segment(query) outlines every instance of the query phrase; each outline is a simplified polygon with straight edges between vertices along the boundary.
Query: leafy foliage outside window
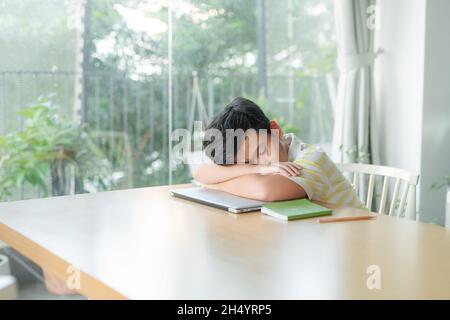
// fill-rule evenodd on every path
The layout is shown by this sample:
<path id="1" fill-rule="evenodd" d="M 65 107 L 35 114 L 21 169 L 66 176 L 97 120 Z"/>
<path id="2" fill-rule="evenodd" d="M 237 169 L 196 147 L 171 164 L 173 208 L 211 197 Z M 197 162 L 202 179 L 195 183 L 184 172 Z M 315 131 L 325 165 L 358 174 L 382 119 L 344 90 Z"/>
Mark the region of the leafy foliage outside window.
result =
<path id="1" fill-rule="evenodd" d="M 342 143 L 339 147 L 339 150 L 342 154 L 344 151 L 347 156 L 348 156 L 350 160 L 348 161 L 355 163 L 370 163 L 371 155 L 371 154 L 365 151 L 364 150 L 364 146 L 359 149 L 357 145 L 353 145 L 353 146 L 346 150 L 343 150 L 343 146 Z"/>
<path id="2" fill-rule="evenodd" d="M 300 136 L 301 130 L 299 126 L 290 125 L 284 116 L 273 113 L 273 108 L 271 108 L 271 104 L 269 100 L 261 93 L 256 101 L 258 105 L 259 105 L 266 115 L 270 120 L 275 120 L 280 126 L 284 134 L 285 133 L 293 133 L 297 136 Z M 301 111 L 304 106 L 305 101 L 304 97 L 299 97 L 296 102 L 295 108 L 297 112 L 296 113 L 296 117 L 300 120 Z"/>
<path id="3" fill-rule="evenodd" d="M 23 130 L 10 133 L 5 136 L 0 136 L 0 200 L 3 200 L 27 185 L 38 188 L 44 196 L 48 196 L 50 192 L 54 196 L 91 191 L 99 191 L 111 189 L 111 169 L 108 161 L 92 140 L 89 132 L 82 126 L 66 119 L 58 115 L 58 106 L 54 105 L 49 98 L 39 98 L 37 102 L 19 111 L 19 115 L 24 119 L 24 126 Z"/>
<path id="4" fill-rule="evenodd" d="M 17 129 L 19 123 L 13 111 L 22 106 L 22 101 L 31 102 L 37 96 L 56 91 L 59 105 L 71 114 L 75 98 L 71 89 L 77 78 L 78 70 L 72 70 L 75 56 L 73 41 L 80 36 L 78 27 L 66 25 L 68 16 L 84 24 L 83 45 L 86 60 L 83 72 L 86 82 L 86 127 L 76 126 L 96 144 L 98 153 L 112 174 L 98 180 L 115 189 L 139 187 L 167 184 L 169 169 L 172 168 L 172 183 L 186 183 L 190 178 L 188 167 L 182 163 L 169 163 L 168 100 L 172 96 L 172 128 L 187 128 L 192 99 L 196 93 L 193 89 L 193 73 L 197 75 L 200 94 L 210 117 L 218 112 L 235 97 L 241 95 L 258 102 L 270 118 L 278 121 L 285 132 L 293 132 L 309 142 L 327 142 L 331 135 L 332 113 L 325 74 L 334 71 L 336 57 L 331 0 L 268 1 L 266 5 L 265 30 L 266 43 L 264 52 L 258 44 L 257 35 L 258 2 L 233 0 L 202 0 L 176 1 L 171 3 L 172 57 L 172 87 L 168 89 L 168 19 L 169 5 L 168 1 L 128 0 L 89 0 L 82 20 L 75 8 L 81 7 L 73 1 L 44 0 L 38 7 L 34 1 L 24 0 L 19 7 L 12 1 L 7 1 L 7 18 L 3 24 L 6 30 L 22 30 L 17 41 L 5 41 L 10 45 L 4 53 L 18 58 L 13 68 L 27 70 L 52 70 L 50 75 L 17 72 L 18 82 L 14 74 L 5 78 L 13 89 L 19 83 L 23 96 L 17 100 L 14 90 L 5 90 L 13 94 L 3 96 L 5 111 L 6 132 Z M 62 194 L 102 189 L 101 183 L 79 172 L 75 175 L 77 167 L 67 159 L 54 163 L 34 159 L 39 165 L 35 172 L 29 168 L 15 166 L 16 173 L 26 170 L 16 179 L 10 177 L 6 189 L 15 194 L 22 184 L 37 186 L 44 193 Z M 258 95 L 261 89 L 258 80 L 259 60 L 264 55 L 266 60 L 267 96 Z M 1 137 L 8 146 L 0 146 L 0 158 L 14 142 L 13 137 Z M 30 58 L 27 43 L 36 43 L 36 49 Z M 16 32 L 6 32 L 9 39 L 17 38 Z M 1 171 L 0 179 L 7 181 L 5 171 Z M 292 38 L 288 39 L 289 29 L 294 30 Z M 8 63 L 2 70 L 8 70 L 12 65 Z"/>

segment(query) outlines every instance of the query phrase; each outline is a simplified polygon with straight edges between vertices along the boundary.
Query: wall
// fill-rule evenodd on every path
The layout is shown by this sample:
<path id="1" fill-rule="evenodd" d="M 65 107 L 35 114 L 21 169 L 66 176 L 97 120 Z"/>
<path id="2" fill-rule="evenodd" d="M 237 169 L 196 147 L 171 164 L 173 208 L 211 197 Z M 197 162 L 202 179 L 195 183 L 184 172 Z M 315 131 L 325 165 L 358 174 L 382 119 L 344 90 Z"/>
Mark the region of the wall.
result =
<path id="1" fill-rule="evenodd" d="M 422 138 L 421 171 L 422 177 L 420 195 L 421 202 L 420 209 L 427 221 L 442 223 L 445 209 L 446 188 L 436 191 L 430 191 L 431 185 L 442 176 L 450 174 L 450 21 L 449 17 L 450 11 L 450 0 L 428 0 L 426 11 L 425 64 L 424 73 L 424 87 L 422 121 Z"/>
<path id="2" fill-rule="evenodd" d="M 379 28 L 375 34 L 376 47 L 382 48 L 383 52 L 376 61 L 375 68 L 375 90 L 377 111 L 375 120 L 379 133 L 380 163 L 403 168 L 418 172 L 420 168 L 420 153 L 421 149 L 420 140 L 421 114 L 423 94 L 423 65 L 424 51 L 425 1 L 419 0 L 378 0 L 380 19 Z"/>
<path id="3" fill-rule="evenodd" d="M 384 52 L 377 60 L 375 66 L 375 98 L 376 108 L 373 120 L 373 132 L 379 139 L 375 152 L 378 156 L 377 162 L 384 165 L 404 168 L 422 174 L 418 191 L 418 206 L 421 219 L 443 224 L 444 220 L 445 194 L 444 190 L 437 192 L 430 191 L 431 184 L 439 177 L 450 173 L 450 139 L 449 134 L 450 112 L 449 108 L 450 96 L 450 36 L 450 20 L 446 18 L 446 13 L 450 12 L 450 0 L 378 0 L 378 12 L 380 16 L 380 24 L 376 34 L 376 47 L 382 48 Z"/>

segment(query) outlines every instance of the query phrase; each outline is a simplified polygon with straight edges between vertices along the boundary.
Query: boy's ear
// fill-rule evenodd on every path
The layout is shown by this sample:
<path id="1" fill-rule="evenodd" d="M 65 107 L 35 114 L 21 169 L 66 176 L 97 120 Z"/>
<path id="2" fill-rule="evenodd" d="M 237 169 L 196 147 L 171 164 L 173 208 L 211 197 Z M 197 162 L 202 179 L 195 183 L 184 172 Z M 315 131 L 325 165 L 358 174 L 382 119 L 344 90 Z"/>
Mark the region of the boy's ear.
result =
<path id="1" fill-rule="evenodd" d="M 279 138 L 280 140 L 283 136 L 283 132 L 280 126 L 275 120 L 271 120 L 270 122 L 270 126 L 271 130 L 279 130 Z"/>

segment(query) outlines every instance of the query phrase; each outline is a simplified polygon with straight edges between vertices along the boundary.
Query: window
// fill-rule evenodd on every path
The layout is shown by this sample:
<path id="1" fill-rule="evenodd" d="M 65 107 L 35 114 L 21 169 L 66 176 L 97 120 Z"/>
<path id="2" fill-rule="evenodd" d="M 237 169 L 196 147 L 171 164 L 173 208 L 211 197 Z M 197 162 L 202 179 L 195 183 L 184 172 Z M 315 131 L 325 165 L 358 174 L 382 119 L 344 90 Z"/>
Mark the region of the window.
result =
<path id="1" fill-rule="evenodd" d="M 169 131 L 178 128 L 191 128 L 194 120 L 206 121 L 225 106 L 233 97 L 241 95 L 254 100 L 272 117 L 278 120 L 286 130 L 295 132 L 305 141 L 325 144 L 330 142 L 333 122 L 333 76 L 336 54 L 331 0 L 189 0 L 87 0 L 83 1 L 57 0 L 4 0 L 0 20 L 0 115 L 0 153 L 4 162 L 0 169 L 0 179 L 6 181 L 0 191 L 1 199 L 12 199 L 188 182 L 190 178 L 188 166 L 174 160 L 169 171 L 170 152 Z M 26 156 L 14 151 L 21 148 L 28 149 Z M 43 133 L 39 121 L 48 123 Z M 25 129 L 28 134 L 17 134 Z"/>

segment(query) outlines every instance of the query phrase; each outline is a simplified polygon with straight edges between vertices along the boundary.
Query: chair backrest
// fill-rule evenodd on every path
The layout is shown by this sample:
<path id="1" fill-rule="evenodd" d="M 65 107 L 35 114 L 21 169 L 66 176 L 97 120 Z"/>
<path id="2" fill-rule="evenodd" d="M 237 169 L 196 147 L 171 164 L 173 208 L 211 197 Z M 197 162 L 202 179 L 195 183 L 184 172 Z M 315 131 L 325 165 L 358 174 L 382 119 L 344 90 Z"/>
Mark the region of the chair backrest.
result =
<path id="1" fill-rule="evenodd" d="M 374 191 L 376 182 L 376 177 L 379 176 L 383 178 L 380 203 L 378 211 L 379 214 L 387 214 L 391 216 L 405 217 L 412 220 L 416 220 L 416 187 L 418 183 L 419 175 L 401 169 L 383 166 L 355 163 L 336 164 L 340 170 L 345 173 L 350 173 L 351 182 L 358 196 L 360 197 L 359 193 L 360 189 L 359 184 L 362 178 L 368 175 L 369 179 L 367 189 L 366 203 L 365 204 L 368 209 L 372 209 Z M 389 184 L 391 179 L 395 180 L 390 206 L 387 205 Z"/>

